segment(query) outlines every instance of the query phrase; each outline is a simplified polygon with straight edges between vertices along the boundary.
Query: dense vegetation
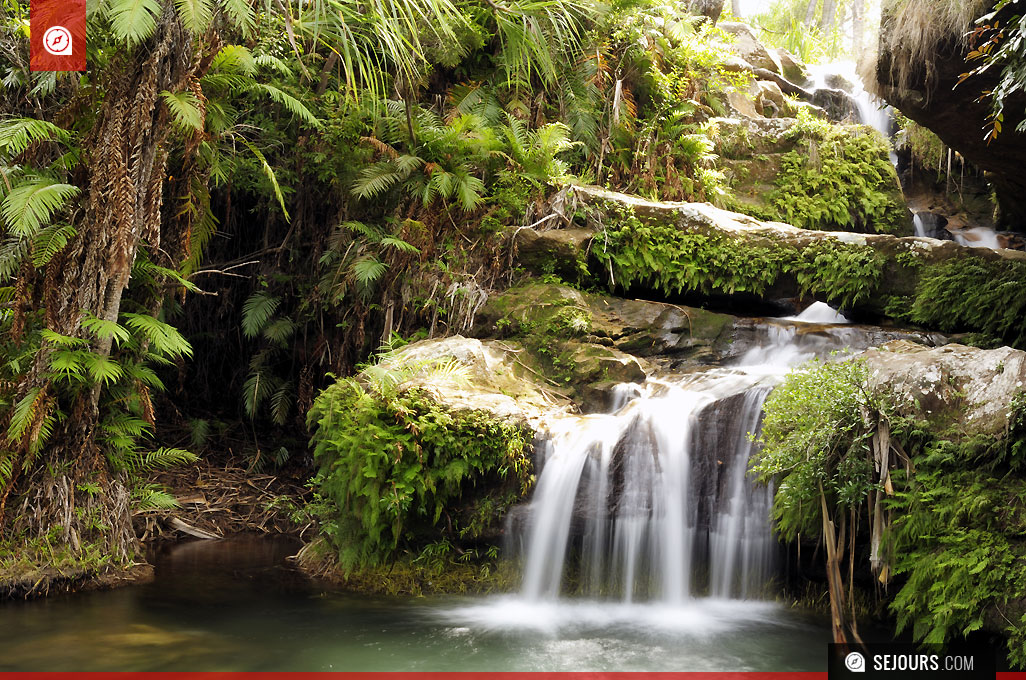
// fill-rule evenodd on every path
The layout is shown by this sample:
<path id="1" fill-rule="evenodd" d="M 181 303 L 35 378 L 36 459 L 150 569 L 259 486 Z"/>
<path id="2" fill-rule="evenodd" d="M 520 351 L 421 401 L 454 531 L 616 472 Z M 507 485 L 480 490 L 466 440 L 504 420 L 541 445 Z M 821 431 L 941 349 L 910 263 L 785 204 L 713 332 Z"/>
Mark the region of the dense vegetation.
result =
<path id="1" fill-rule="evenodd" d="M 864 554 L 855 547 L 869 541 L 869 567 L 887 589 L 893 589 L 887 600 L 900 630 L 909 628 L 917 640 L 936 643 L 979 630 L 986 625 L 1006 631 L 1010 658 L 1017 665 L 1026 661 L 1026 614 L 1020 597 L 1026 580 L 1026 546 L 1022 543 L 1026 481 L 1023 475 L 1023 393 L 1011 402 L 1007 430 L 999 435 L 968 435 L 957 404 L 930 414 L 885 388 L 871 388 L 864 363 L 856 359 L 824 364 L 791 375 L 766 401 L 761 451 L 753 469 L 765 479 L 777 479 L 774 515 L 778 531 L 785 537 L 820 536 L 826 545 L 835 639 L 844 639 L 847 631 L 859 635 L 853 609 L 845 611 L 856 569 L 864 569 Z"/>
<path id="2" fill-rule="evenodd" d="M 905 209 L 881 188 L 895 183 L 884 141 L 866 130 L 827 123 L 801 107 L 783 137 L 790 144 L 763 211 L 736 201 L 721 153 L 736 141 L 737 160 L 752 162 L 742 141 L 722 138 L 731 92 L 749 87 L 753 75 L 728 63 L 730 36 L 705 18 L 654 0 L 351 1 L 99 0 L 89 3 L 89 71 L 84 74 L 33 73 L 28 69 L 27 1 L 3 0 L 0 42 L 0 580 L 6 585 L 48 566 L 65 575 L 130 566 L 140 550 L 132 517 L 177 504 L 173 494 L 153 482 L 153 472 L 234 452 L 250 470 L 270 469 L 309 480 L 311 502 L 292 510 L 320 532 L 306 557 L 358 579 L 423 570 L 481 580 L 494 568 L 496 522 L 530 487 L 529 431 L 483 412 L 452 410 L 371 359 L 382 345 L 469 331 L 489 292 L 537 277 L 556 282 L 554 265 L 530 272 L 515 267 L 515 236 L 526 227 L 566 225 L 593 215 L 565 213 L 568 183 L 591 183 L 655 199 L 710 202 L 805 227 L 897 233 Z M 859 519 L 870 519 L 873 569 L 900 586 L 891 606 L 899 621 L 927 641 L 973 631 L 1026 582 L 1021 558 L 1020 412 L 1006 438 L 983 442 L 964 439 L 950 422 L 921 422 L 866 386 L 865 370 L 856 362 L 832 364 L 791 378 L 768 403 L 760 474 L 779 479 L 775 517 L 785 538 L 821 534 L 826 542 L 836 635 L 845 634 L 842 555 L 853 561 Z M 607 216 L 598 234 L 562 275 L 577 286 L 682 295 L 768 295 L 781 280 L 795 280 L 802 296 L 850 306 L 872 295 L 890 263 L 868 246 L 838 241 L 803 245 L 702 233 L 620 212 Z M 892 301 L 891 317 L 943 330 L 972 331 L 1022 347 L 1023 266 L 974 257 L 918 266 L 910 255 L 898 264 L 917 267 L 915 295 Z M 574 380 L 576 341 L 591 330 L 590 312 L 564 300 L 532 318 L 499 317 L 498 335 L 517 339 L 549 383 L 561 387 Z M 766 32 L 802 55 L 838 54 L 846 6 L 854 29 L 865 2 L 780 2 L 762 20 Z M 989 135 L 999 135 L 1003 103 L 1021 90 L 1021 26 L 973 57 L 981 70 L 1002 68 Z M 934 138 L 907 125 L 913 155 L 930 160 L 939 154 Z M 1022 662 L 1023 619 L 1009 622 L 1013 658 Z M 892 449 L 914 476 L 879 460 Z M 998 29 L 985 22 L 979 41 Z M 396 575 L 394 590 L 412 589 Z"/>

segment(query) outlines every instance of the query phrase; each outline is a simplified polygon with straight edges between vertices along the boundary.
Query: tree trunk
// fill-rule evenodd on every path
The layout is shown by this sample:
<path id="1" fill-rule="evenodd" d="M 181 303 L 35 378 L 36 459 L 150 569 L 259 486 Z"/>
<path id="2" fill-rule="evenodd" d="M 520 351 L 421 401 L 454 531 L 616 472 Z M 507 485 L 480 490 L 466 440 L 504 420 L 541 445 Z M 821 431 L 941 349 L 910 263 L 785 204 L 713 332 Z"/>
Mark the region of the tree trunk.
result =
<path id="1" fill-rule="evenodd" d="M 836 15 L 837 5 L 837 0 L 824 0 L 823 4 L 823 8 L 819 24 L 819 29 L 824 36 L 829 35 L 833 29 Z"/>
<path id="2" fill-rule="evenodd" d="M 731 0 L 731 12 L 734 17 L 742 17 L 741 4 L 740 0 Z"/>
<path id="3" fill-rule="evenodd" d="M 864 49 L 865 21 L 865 0 L 853 0 L 852 5 L 852 52 L 857 62 Z"/>
<path id="4" fill-rule="evenodd" d="M 812 28 L 815 24 L 816 11 L 820 0 L 809 0 L 806 10 L 805 16 L 803 21 L 803 25 L 808 28 Z"/>
<path id="5" fill-rule="evenodd" d="M 192 37 L 184 29 L 168 1 L 154 36 L 126 53 L 107 86 L 101 111 L 83 145 L 88 155 L 80 182 L 85 198 L 84 215 L 68 248 L 47 266 L 42 299 L 46 328 L 62 335 L 90 339 L 92 352 L 109 356 L 113 340 L 96 340 L 80 327 L 86 313 L 116 322 L 139 246 L 144 243 L 154 253 L 160 247 L 162 191 L 167 161 L 166 139 L 172 127 L 159 93 L 166 91 L 177 92 L 187 86 L 193 68 Z M 32 471 L 22 478 L 18 490 L 19 505 L 6 514 L 14 514 L 13 531 L 27 530 L 29 536 L 42 536 L 59 529 L 59 539 L 77 551 L 83 542 L 89 542 L 122 563 L 131 558 L 135 541 L 124 474 L 112 468 L 97 440 L 102 388 L 97 384 L 60 406 L 67 416 L 56 426 Z M 44 343 L 26 376 L 17 387 L 18 399 L 38 388 L 35 423 L 57 406 L 57 396 L 47 377 L 52 347 Z"/>

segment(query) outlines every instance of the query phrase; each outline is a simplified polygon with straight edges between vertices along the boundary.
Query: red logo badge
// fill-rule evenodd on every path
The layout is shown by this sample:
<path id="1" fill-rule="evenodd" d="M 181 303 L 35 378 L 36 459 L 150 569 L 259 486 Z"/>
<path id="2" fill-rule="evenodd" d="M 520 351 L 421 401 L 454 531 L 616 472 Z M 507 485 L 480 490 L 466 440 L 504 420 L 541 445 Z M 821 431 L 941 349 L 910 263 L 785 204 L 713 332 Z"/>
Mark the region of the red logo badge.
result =
<path id="1" fill-rule="evenodd" d="M 30 11 L 30 70 L 35 71 L 84 71 L 86 67 L 86 0 L 31 0 Z"/>

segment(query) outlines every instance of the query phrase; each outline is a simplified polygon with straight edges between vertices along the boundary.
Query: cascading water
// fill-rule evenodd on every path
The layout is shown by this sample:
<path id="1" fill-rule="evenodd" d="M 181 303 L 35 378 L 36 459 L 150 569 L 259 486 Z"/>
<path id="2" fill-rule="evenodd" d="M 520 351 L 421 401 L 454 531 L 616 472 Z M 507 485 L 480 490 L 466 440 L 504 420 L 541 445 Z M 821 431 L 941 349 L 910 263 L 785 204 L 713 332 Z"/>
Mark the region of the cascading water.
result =
<path id="1" fill-rule="evenodd" d="M 757 446 L 750 434 L 758 431 L 762 406 L 773 385 L 796 363 L 857 343 L 858 331 L 840 326 L 848 321 L 830 307 L 818 303 L 798 316 L 764 325 L 764 341 L 744 354 L 732 366 L 616 389 L 613 413 L 564 418 L 550 425 L 548 437 L 539 451 L 541 473 L 535 494 L 525 513 L 523 599 L 535 602 L 552 601 L 568 590 L 593 598 L 631 603 L 642 600 L 677 606 L 702 593 L 721 598 L 759 598 L 771 579 L 777 546 L 770 531 L 771 488 L 755 485 L 748 474 L 749 461 Z M 799 333 L 810 322 L 817 332 Z"/>

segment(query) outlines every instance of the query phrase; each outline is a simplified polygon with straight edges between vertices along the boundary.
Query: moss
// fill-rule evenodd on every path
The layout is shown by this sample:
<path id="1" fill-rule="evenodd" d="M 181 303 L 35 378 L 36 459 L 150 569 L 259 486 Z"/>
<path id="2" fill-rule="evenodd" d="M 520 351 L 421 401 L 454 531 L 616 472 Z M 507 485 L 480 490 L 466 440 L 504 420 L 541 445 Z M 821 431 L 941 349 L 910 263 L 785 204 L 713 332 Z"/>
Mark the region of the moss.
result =
<path id="1" fill-rule="evenodd" d="M 971 256 L 922 266 L 918 284 L 907 315 L 908 320 L 937 328 L 943 331 L 973 331 L 987 338 L 998 338 L 1016 347 L 1026 348 L 1026 325 L 1022 321 L 1026 313 L 1026 261 L 988 260 L 981 257 Z"/>
<path id="2" fill-rule="evenodd" d="M 677 225 L 642 221 L 631 212 L 620 210 L 614 223 L 596 238 L 593 253 L 605 269 L 610 270 L 616 286 L 625 290 L 637 285 L 653 288 L 667 295 L 679 295 L 691 292 L 732 294 L 745 292 L 761 297 L 777 282 L 787 276 L 795 277 L 803 294 L 810 294 L 848 305 L 868 297 L 879 281 L 885 261 L 872 247 L 835 241 L 820 241 L 801 246 L 764 236 L 758 240 L 716 232 L 696 233 L 683 230 Z"/>
<path id="3" fill-rule="evenodd" d="M 800 109 L 796 123 L 784 136 L 790 149 L 776 157 L 779 166 L 772 175 L 773 190 L 767 195 L 758 194 L 753 200 L 733 202 L 731 208 L 764 220 L 785 222 L 801 228 L 899 234 L 911 234 L 911 223 L 899 187 L 896 173 L 889 160 L 889 143 L 868 127 L 838 125 L 817 119 L 806 111 Z"/>
<path id="4" fill-rule="evenodd" d="M 777 188 L 769 197 L 769 203 L 782 221 L 807 229 L 830 229 L 897 234 L 907 229 L 908 211 L 901 199 L 895 171 L 888 158 L 889 144 L 873 130 L 864 127 L 856 128 L 833 125 L 802 111 L 798 117 L 798 123 L 788 136 L 801 141 L 800 147 L 784 155 L 775 184 Z"/>
<path id="5" fill-rule="evenodd" d="M 459 542 L 485 540 L 506 510 L 527 491 L 531 481 L 528 448 L 532 437 L 528 430 L 482 411 L 455 411 L 432 400 L 424 391 L 413 389 L 398 393 L 370 392 L 351 379 L 342 379 L 324 390 L 315 401 L 308 420 L 314 431 L 312 442 L 319 471 L 312 482 L 316 497 L 310 508 L 318 519 L 320 534 L 336 552 L 339 568 L 345 573 L 392 563 L 402 553 L 416 552 L 440 540 Z"/>
<path id="6" fill-rule="evenodd" d="M 384 595 L 483 594 L 510 592 L 518 585 L 520 575 L 515 565 L 508 560 L 500 559 L 495 551 L 481 553 L 474 549 L 457 552 L 452 544 L 444 541 L 429 545 L 417 555 L 405 554 L 386 564 L 346 570 L 340 568 L 336 552 L 321 538 L 301 550 L 298 560 L 300 568 L 311 575 L 331 581 L 349 589 L 363 593 Z"/>

